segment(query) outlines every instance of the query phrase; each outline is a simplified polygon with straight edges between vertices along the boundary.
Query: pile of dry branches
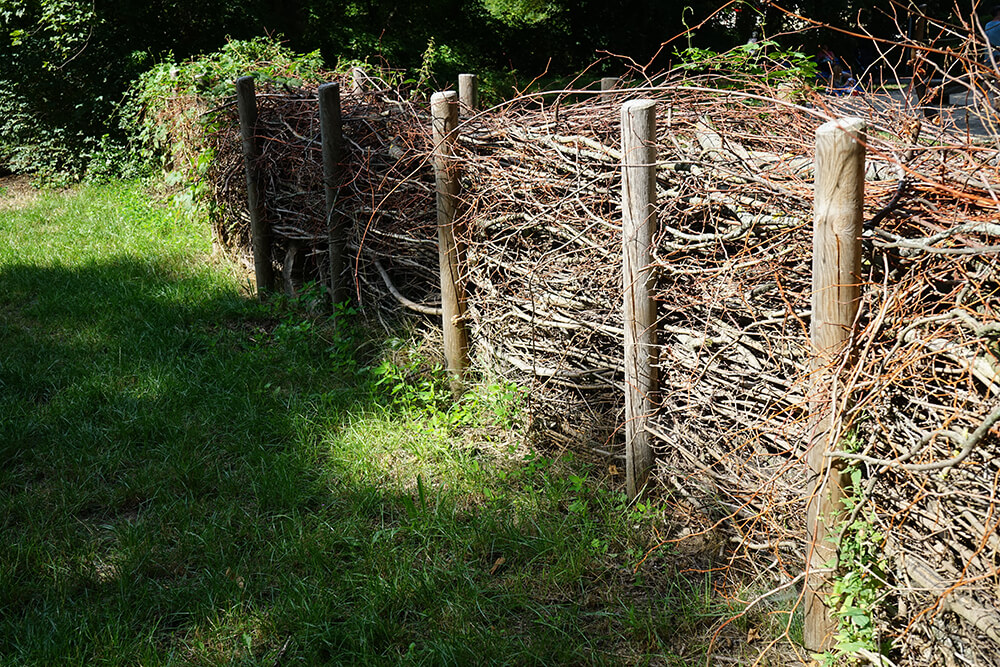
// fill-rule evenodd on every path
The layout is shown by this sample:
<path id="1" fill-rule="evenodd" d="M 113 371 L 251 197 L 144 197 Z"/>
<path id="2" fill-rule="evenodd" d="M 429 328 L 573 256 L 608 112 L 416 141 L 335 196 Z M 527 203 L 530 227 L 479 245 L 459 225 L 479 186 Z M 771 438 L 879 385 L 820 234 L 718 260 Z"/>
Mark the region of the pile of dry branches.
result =
<path id="1" fill-rule="evenodd" d="M 998 182 L 995 153 L 942 124 L 919 128 L 922 115 L 885 101 L 815 99 L 810 109 L 774 100 L 774 92 L 688 87 L 624 92 L 612 100 L 592 100 L 531 113 L 493 115 L 467 131 L 468 239 L 478 341 L 551 402 L 541 417 L 568 438 L 592 438 L 619 425 L 622 392 L 618 197 L 617 109 L 626 95 L 659 99 L 659 232 L 655 250 L 660 322 L 660 405 L 650 430 L 661 442 L 659 476 L 692 519 L 683 537 L 699 536 L 706 549 L 729 543 L 725 558 L 759 573 L 763 554 L 776 583 L 791 579 L 803 566 L 806 420 L 810 390 L 808 332 L 811 261 L 812 140 L 814 128 L 833 115 L 861 115 L 869 120 L 865 309 L 855 347 L 861 354 L 844 387 L 842 433 L 860 450 L 844 457 L 863 470 L 857 515 L 873 522 L 895 567 L 884 589 L 892 594 L 897 616 L 883 619 L 884 632 L 906 634 L 896 645 L 912 665 L 936 661 L 934 649 L 983 661 L 996 647 L 950 636 L 940 645 L 941 612 L 955 613 L 995 642 L 1000 618 L 990 605 L 998 580 L 996 478 L 1000 318 L 996 269 L 999 206 L 990 183 Z"/>
<path id="2" fill-rule="evenodd" d="M 617 456 L 623 397 L 618 109 L 625 99 L 643 97 L 659 100 L 659 230 L 654 251 L 659 310 L 661 388 L 651 430 L 661 444 L 657 475 L 689 522 L 673 539 L 699 540 L 712 558 L 767 587 L 799 581 L 804 562 L 805 424 L 810 396 L 809 344 L 813 130 L 831 117 L 856 114 L 868 120 L 864 299 L 854 362 L 845 365 L 838 394 L 841 436 L 852 448 L 841 457 L 862 472 L 853 518 L 871 524 L 888 562 L 868 564 L 885 595 L 877 625 L 899 664 L 930 664 L 955 655 L 969 664 L 993 664 L 1000 647 L 1000 615 L 992 602 L 1000 585 L 999 485 L 1000 285 L 996 272 L 1000 237 L 997 153 L 939 117 L 935 125 L 908 106 L 876 95 L 840 99 L 811 94 L 795 103 L 783 92 L 744 81 L 736 88 L 673 74 L 650 85 L 625 88 L 609 96 L 581 92 L 547 93 L 479 113 L 463 109 L 458 155 L 463 176 L 461 243 L 465 249 L 470 310 L 478 361 L 529 388 L 536 426 L 561 444 Z M 348 164 L 338 210 L 354 222 L 352 270 L 361 299 L 433 314 L 437 288 L 433 188 L 427 112 L 387 89 L 343 95 Z M 274 260 L 286 265 L 305 255 L 321 277 L 326 235 L 315 91 L 270 92 L 261 98 L 260 126 L 272 229 L 279 240 Z M 217 230 L 224 241 L 248 248 L 236 125 L 217 135 L 216 199 L 230 216 Z"/>
<path id="3" fill-rule="evenodd" d="M 405 291 L 432 300 L 438 281 L 433 176 L 426 162 L 427 148 L 425 111 L 375 77 L 368 77 L 365 88 L 355 89 L 352 79 L 341 78 L 344 160 L 335 211 L 343 219 L 352 221 L 349 243 L 353 256 L 349 278 L 363 303 L 370 300 L 392 308 Z M 308 279 L 328 284 L 326 259 L 328 235 L 324 191 L 321 137 L 316 90 L 295 90 L 266 87 L 257 94 L 258 120 L 256 132 L 260 154 L 258 167 L 262 175 L 267 223 L 272 235 L 272 262 L 281 268 L 286 291 L 292 292 Z M 215 123 L 219 128 L 210 139 L 217 158 L 209 175 L 215 236 L 217 240 L 249 261 L 250 231 L 238 120 L 233 103 L 217 110 Z M 434 304 L 407 303 L 418 312 L 434 313 Z"/>

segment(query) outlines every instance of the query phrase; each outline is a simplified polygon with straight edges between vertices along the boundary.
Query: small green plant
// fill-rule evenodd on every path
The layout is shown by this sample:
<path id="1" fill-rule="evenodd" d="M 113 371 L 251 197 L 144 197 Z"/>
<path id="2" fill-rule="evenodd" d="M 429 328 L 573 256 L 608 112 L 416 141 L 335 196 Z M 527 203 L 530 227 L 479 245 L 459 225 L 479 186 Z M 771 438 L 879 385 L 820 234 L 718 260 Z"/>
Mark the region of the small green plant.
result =
<path id="1" fill-rule="evenodd" d="M 432 36 L 428 41 L 427 47 L 424 52 L 421 59 L 421 64 L 416 73 L 416 78 L 412 80 L 413 88 L 410 96 L 415 99 L 420 93 L 421 89 L 426 85 L 431 76 L 435 60 L 437 55 L 437 51 L 434 38 Z"/>
<path id="2" fill-rule="evenodd" d="M 465 427 L 477 428 L 494 427 L 507 430 L 516 428 L 521 419 L 524 394 L 523 390 L 513 383 L 505 380 L 473 383 L 471 389 L 457 400 L 452 395 L 447 374 L 442 364 L 433 360 L 420 345 L 411 340 L 398 338 L 392 339 L 389 351 L 379 363 L 369 369 L 375 389 L 396 406 L 423 417 L 430 426 L 447 430 Z"/>
<path id="3" fill-rule="evenodd" d="M 374 378 L 374 386 L 388 397 L 392 403 L 407 410 L 432 416 L 437 415 L 446 410 L 450 395 L 443 366 L 437 362 L 431 362 L 419 347 L 412 345 L 401 339 L 393 339 L 390 343 L 390 354 L 371 370 Z"/>
<path id="4" fill-rule="evenodd" d="M 525 394 L 524 390 L 512 382 L 503 379 L 478 385 L 455 406 L 456 410 L 467 415 L 466 423 L 470 425 L 474 423 L 485 426 L 490 425 L 505 429 L 514 429 L 521 420 Z"/>
<path id="5" fill-rule="evenodd" d="M 783 49 L 775 42 L 768 39 L 738 46 L 726 52 L 718 52 L 714 50 L 689 46 L 676 54 L 680 62 L 678 68 L 695 72 L 709 72 L 733 78 L 732 86 L 741 79 L 774 84 L 783 83 L 806 83 L 816 81 L 817 65 L 813 59 L 800 51 Z"/>
<path id="6" fill-rule="evenodd" d="M 325 345 L 326 354 L 332 368 L 344 377 L 365 378 L 370 370 L 365 361 L 362 342 L 365 330 L 359 320 L 359 310 L 349 302 L 335 304 L 332 314 L 329 310 L 328 293 L 323 285 L 313 282 L 307 282 L 300 287 L 294 296 L 275 295 L 272 299 L 261 305 L 262 311 L 277 321 L 272 330 L 270 337 L 258 341 L 258 347 L 265 347 L 273 343 L 287 347 L 320 348 Z"/>
<path id="7" fill-rule="evenodd" d="M 358 322 L 359 310 L 349 302 L 343 302 L 335 305 L 333 314 L 330 319 L 330 337 L 327 341 L 329 357 L 335 366 L 351 375 L 357 376 L 362 374 L 366 368 L 363 363 L 363 359 L 359 354 L 359 342 L 362 337 L 362 331 Z"/>
<path id="8" fill-rule="evenodd" d="M 464 63 L 462 56 L 447 44 L 437 44 L 436 39 L 432 37 L 428 40 L 426 48 L 421 56 L 421 64 L 410 77 L 405 78 L 401 83 L 410 88 L 410 99 L 417 99 L 429 94 L 437 88 L 438 84 L 434 83 L 435 76 L 447 79 L 454 78 L 455 74 L 460 71 Z"/>
<path id="9" fill-rule="evenodd" d="M 839 527 L 838 536 L 829 538 L 839 544 L 837 562 L 829 565 L 837 567 L 838 574 L 834 581 L 830 601 L 839 625 L 834 648 L 820 657 L 825 665 L 834 665 L 862 649 L 877 654 L 886 651 L 879 637 L 876 621 L 888 591 L 887 578 L 888 566 L 881 549 L 886 537 L 875 528 L 875 517 L 873 512 L 864 513 L 866 500 L 862 495 L 862 469 L 857 465 L 850 465 L 846 469 L 852 484 L 842 500 L 846 518 Z M 850 433 L 843 439 L 842 448 L 846 451 L 857 451 L 859 447 L 854 434 Z"/>

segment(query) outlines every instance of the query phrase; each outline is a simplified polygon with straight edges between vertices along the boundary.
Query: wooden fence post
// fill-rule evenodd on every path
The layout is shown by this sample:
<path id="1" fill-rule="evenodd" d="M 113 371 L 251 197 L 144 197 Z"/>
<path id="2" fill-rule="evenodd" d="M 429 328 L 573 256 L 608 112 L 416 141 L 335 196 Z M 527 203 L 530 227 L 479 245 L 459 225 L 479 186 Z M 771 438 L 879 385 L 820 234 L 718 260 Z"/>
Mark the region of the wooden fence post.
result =
<path id="1" fill-rule="evenodd" d="M 477 111 L 479 104 L 479 100 L 478 79 L 477 75 L 468 73 L 463 73 L 458 75 L 458 89 L 461 106 L 470 111 Z"/>
<path id="2" fill-rule="evenodd" d="M 324 186 L 328 239 L 328 258 L 330 270 L 330 293 L 335 315 L 337 305 L 346 301 L 348 292 L 344 272 L 346 261 L 346 248 L 347 236 L 343 218 L 335 211 L 341 182 L 342 123 L 339 83 L 327 83 L 318 87 L 319 108 L 324 176 Z"/>
<path id="3" fill-rule="evenodd" d="M 603 77 L 600 81 L 600 89 L 602 92 L 601 97 L 606 98 L 612 95 L 618 81 L 617 77 Z"/>
<path id="4" fill-rule="evenodd" d="M 352 91 L 354 93 L 362 93 L 366 88 L 367 75 L 364 69 L 360 67 L 351 67 Z"/>
<path id="5" fill-rule="evenodd" d="M 257 110 L 253 77 L 245 76 L 236 80 L 237 101 L 247 185 L 247 192 L 251 231 L 251 239 L 258 296 L 274 289 L 274 272 L 271 257 L 270 236 L 265 224 L 264 204 L 257 165 L 258 149 L 255 133 Z"/>
<path id="6" fill-rule="evenodd" d="M 861 291 L 861 244 L 864 190 L 866 125 L 862 119 L 851 118 L 828 122 L 816 130 L 816 150 L 811 338 L 813 349 L 813 388 L 811 392 L 808 459 L 812 481 L 807 488 L 807 528 L 808 532 L 804 638 L 807 649 L 821 652 L 832 647 L 838 624 L 824 598 L 829 595 L 832 577 L 827 567 L 837 559 L 837 545 L 827 539 L 836 536 L 843 516 L 842 499 L 849 480 L 844 479 L 842 462 L 824 455 L 836 450 L 839 444 L 836 407 L 841 398 L 837 396 L 837 367 L 855 330 Z"/>
<path id="7" fill-rule="evenodd" d="M 656 308 L 652 297 L 650 269 L 652 242 L 656 227 L 656 105 L 652 100 L 634 100 L 622 105 L 622 197 L 625 389 L 626 481 L 628 497 L 633 500 L 643 489 L 653 465 L 654 456 L 646 423 L 653 410 L 653 399 L 657 378 L 651 359 L 656 343 Z"/>
<path id="8" fill-rule="evenodd" d="M 459 184 L 453 156 L 458 122 L 458 94 L 452 91 L 434 93 L 431 98 L 431 104 L 434 152 L 433 157 L 436 187 L 439 258 L 442 299 L 442 320 L 446 364 L 452 392 L 456 399 L 464 390 L 465 372 L 469 365 L 469 342 L 466 318 L 466 307 L 464 289 L 461 276 L 461 258 L 454 231 Z"/>

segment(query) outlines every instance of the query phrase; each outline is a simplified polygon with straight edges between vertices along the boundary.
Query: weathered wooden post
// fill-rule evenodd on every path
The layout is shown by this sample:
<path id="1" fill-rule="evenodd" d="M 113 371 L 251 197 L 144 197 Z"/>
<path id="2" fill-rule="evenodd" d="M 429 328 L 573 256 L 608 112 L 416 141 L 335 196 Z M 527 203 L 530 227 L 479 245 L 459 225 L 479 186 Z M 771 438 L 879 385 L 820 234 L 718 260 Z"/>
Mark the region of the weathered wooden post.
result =
<path id="1" fill-rule="evenodd" d="M 601 97 L 606 98 L 612 95 L 618 81 L 617 77 L 602 77 L 600 81 L 600 89 L 602 92 Z"/>
<path id="2" fill-rule="evenodd" d="M 348 291 L 344 273 L 347 255 L 346 251 L 347 235 L 343 218 L 335 211 L 341 182 L 342 125 L 340 97 L 340 88 L 338 83 L 328 83 L 320 86 L 318 90 L 324 177 L 324 186 L 328 239 L 328 259 L 330 271 L 330 289 L 331 301 L 336 315 L 336 306 L 347 300 Z"/>
<path id="3" fill-rule="evenodd" d="M 270 236 L 265 224 L 264 203 L 257 164 L 258 148 L 255 133 L 257 110 L 253 77 L 245 76 L 237 79 L 236 86 L 238 113 L 240 123 L 247 187 L 247 192 L 251 231 L 251 239 L 258 296 L 263 296 L 263 292 L 272 291 L 274 286 L 274 273 L 271 257 Z"/>
<path id="4" fill-rule="evenodd" d="M 454 158 L 454 149 L 458 119 L 458 94 L 452 91 L 434 93 L 431 98 L 431 105 L 434 149 L 433 158 L 437 199 L 437 213 L 439 260 L 441 281 L 444 346 L 447 370 L 453 395 L 457 398 L 464 390 L 465 372 L 469 365 L 469 341 L 466 318 L 464 286 L 461 275 L 461 259 L 454 229 L 459 185 Z"/>
<path id="5" fill-rule="evenodd" d="M 458 75 L 458 85 L 459 99 L 462 107 L 469 111 L 476 111 L 479 106 L 479 100 L 478 79 L 477 75 L 469 73 L 463 73 Z"/>
<path id="6" fill-rule="evenodd" d="M 365 90 L 367 77 L 365 70 L 360 67 L 354 67 L 351 69 L 352 89 L 352 93 L 360 93 Z"/>
<path id="7" fill-rule="evenodd" d="M 813 382 L 808 459 L 813 481 L 807 488 L 807 528 L 808 532 L 804 638 L 807 649 L 822 651 L 832 647 L 837 624 L 831 609 L 824 602 L 830 591 L 832 575 L 828 568 L 837 559 L 837 545 L 828 539 L 836 536 L 843 516 L 842 500 L 846 486 L 842 462 L 825 455 L 836 450 L 839 444 L 836 409 L 837 369 L 855 329 L 861 294 L 861 243 L 863 216 L 866 126 L 862 119 L 852 118 L 828 122 L 816 130 L 816 150 L 811 340 L 813 351 Z"/>
<path id="8" fill-rule="evenodd" d="M 645 424 L 653 410 L 653 393 L 656 388 L 656 372 L 651 362 L 656 342 L 656 307 L 652 298 L 650 262 L 653 238 L 657 224 L 655 208 L 656 196 L 656 105 L 652 100 L 634 100 L 622 105 L 622 197 L 625 389 L 626 481 L 628 497 L 632 500 L 642 491 L 652 467 L 654 455 Z"/>

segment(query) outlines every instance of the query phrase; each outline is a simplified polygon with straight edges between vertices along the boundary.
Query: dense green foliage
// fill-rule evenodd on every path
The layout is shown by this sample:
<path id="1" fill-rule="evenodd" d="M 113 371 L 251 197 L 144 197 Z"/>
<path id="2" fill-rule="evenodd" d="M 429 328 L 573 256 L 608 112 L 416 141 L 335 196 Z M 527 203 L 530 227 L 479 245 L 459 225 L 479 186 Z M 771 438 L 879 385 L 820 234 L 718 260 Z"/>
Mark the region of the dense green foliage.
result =
<path id="1" fill-rule="evenodd" d="M 119 164 L 128 153 L 127 138 L 117 128 L 116 107 L 131 80 L 179 46 L 194 52 L 217 46 L 220 36 L 232 33 L 251 35 L 259 31 L 259 26 L 241 24 L 242 9 L 235 3 L 221 4 L 188 2 L 136 3 L 125 0 L 92 1 L 78 0 L 0 0 L 0 92 L 0 164 L 17 171 L 61 172 L 70 176 L 121 171 Z"/>
<path id="2" fill-rule="evenodd" d="M 119 123 L 124 135 L 130 138 L 131 158 L 137 165 L 158 167 L 168 172 L 168 181 L 174 178 L 170 172 L 177 172 L 175 180 L 195 183 L 213 158 L 205 145 L 206 119 L 203 115 L 209 108 L 221 104 L 233 95 L 233 81 L 249 72 L 259 81 L 298 87 L 307 83 L 318 84 L 330 79 L 318 51 L 302 55 L 295 54 L 281 44 L 265 37 L 251 40 L 228 42 L 218 51 L 180 63 L 166 58 L 138 77 L 127 92 L 118 109 Z"/>
<path id="3" fill-rule="evenodd" d="M 120 126 L 117 109 L 129 84 L 155 64 L 171 60 L 183 63 L 196 54 L 219 51 L 228 40 L 246 40 L 268 35 L 280 37 L 295 53 L 319 53 L 331 69 L 341 59 L 363 60 L 413 73 L 421 70 L 446 83 L 460 70 L 480 72 L 488 85 L 509 93 L 511 84 L 527 82 L 546 70 L 555 75 L 571 75 L 602 58 L 606 59 L 593 73 L 621 74 L 625 63 L 608 55 L 622 56 L 638 66 L 665 67 L 687 40 L 670 42 L 688 27 L 695 27 L 692 46 L 723 51 L 745 42 L 753 34 L 772 36 L 795 26 L 795 20 L 774 7 L 750 0 L 717 9 L 716 5 L 669 0 L 625 0 L 616 4 L 598 0 L 357 0 L 342 2 L 331 0 L 236 0 L 224 3 L 169 0 L 139 3 L 128 0 L 0 0 L 0 169 L 62 173 L 69 176 L 98 175 L 127 171 L 134 162 L 127 129 Z M 830 24 L 849 27 L 862 24 L 889 38 L 896 30 L 893 6 L 886 2 L 873 9 L 859 0 L 820 3 L 816 0 L 792 0 L 788 8 Z M 811 48 L 817 40 L 838 41 L 812 30 L 784 45 Z M 948 14 L 948 8 L 931 6 L 928 11 Z"/>

